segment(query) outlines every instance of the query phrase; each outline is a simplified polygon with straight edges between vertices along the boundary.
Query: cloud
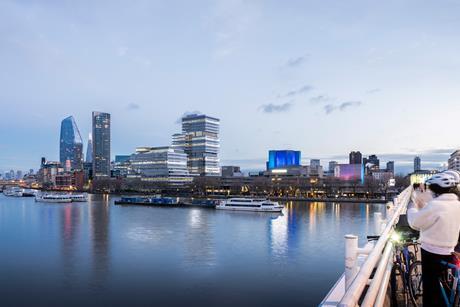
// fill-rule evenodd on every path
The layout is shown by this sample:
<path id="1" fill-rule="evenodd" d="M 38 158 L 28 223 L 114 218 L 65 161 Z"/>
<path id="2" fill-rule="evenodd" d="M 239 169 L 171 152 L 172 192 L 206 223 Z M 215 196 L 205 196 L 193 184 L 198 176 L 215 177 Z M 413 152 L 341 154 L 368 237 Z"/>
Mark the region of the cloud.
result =
<path id="1" fill-rule="evenodd" d="M 127 105 L 126 109 L 129 110 L 135 110 L 140 109 L 140 105 L 139 105 L 135 103 L 131 103 Z"/>
<path id="2" fill-rule="evenodd" d="M 301 66 L 306 60 L 308 56 L 309 55 L 303 55 L 298 57 L 289 59 L 286 64 L 287 67 L 293 68 Z"/>
<path id="3" fill-rule="evenodd" d="M 324 111 L 325 109 L 326 114 L 330 114 L 333 112 L 337 110 L 340 111 L 344 111 L 352 107 L 357 107 L 363 104 L 362 103 L 361 101 L 348 101 L 338 104 L 328 104 L 324 106 Z"/>
<path id="4" fill-rule="evenodd" d="M 382 91 L 380 88 L 373 88 L 375 89 L 371 89 L 367 91 L 366 90 L 366 94 L 372 94 Z"/>
<path id="5" fill-rule="evenodd" d="M 199 115 L 203 113 L 199 111 L 190 111 L 192 112 L 186 111 L 188 112 L 185 112 L 177 119 L 175 123 L 177 124 L 181 124 L 182 122 L 182 118 L 193 114 L 197 114 Z"/>
<path id="6" fill-rule="evenodd" d="M 308 100 L 312 103 L 317 104 L 328 102 L 334 99 L 325 95 L 317 95 L 319 96 L 312 97 Z"/>
<path id="7" fill-rule="evenodd" d="M 326 114 L 329 114 L 333 112 L 337 107 L 331 104 L 328 104 L 324 106 L 324 111 L 325 109 Z"/>
<path id="8" fill-rule="evenodd" d="M 290 110 L 293 105 L 293 103 L 289 102 L 287 102 L 283 104 L 274 104 L 272 103 L 263 105 L 258 109 L 263 109 L 261 110 L 265 113 L 277 113 L 286 112 Z"/>
<path id="9" fill-rule="evenodd" d="M 305 85 L 299 88 L 300 89 L 292 90 L 290 91 L 285 94 L 284 97 L 291 97 L 296 95 L 305 93 L 310 91 L 314 88 L 313 87 L 309 85 Z"/>
<path id="10" fill-rule="evenodd" d="M 341 111 L 345 111 L 347 108 L 355 106 L 359 106 L 363 103 L 360 101 L 346 101 L 348 102 L 344 102 L 339 105 L 340 112 Z"/>

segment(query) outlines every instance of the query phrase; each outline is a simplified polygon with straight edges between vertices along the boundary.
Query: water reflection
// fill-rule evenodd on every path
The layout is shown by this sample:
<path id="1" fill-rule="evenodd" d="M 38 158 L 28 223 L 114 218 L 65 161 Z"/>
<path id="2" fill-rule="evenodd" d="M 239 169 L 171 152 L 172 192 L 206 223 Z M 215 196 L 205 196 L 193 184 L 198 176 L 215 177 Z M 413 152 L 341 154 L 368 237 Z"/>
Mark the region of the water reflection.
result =
<path id="1" fill-rule="evenodd" d="M 78 273 L 77 267 L 76 269 L 78 247 L 80 243 L 79 233 L 80 227 L 80 213 L 81 209 L 78 207 L 67 203 L 60 211 L 61 234 L 62 242 L 61 258 L 63 263 L 63 268 L 64 286 L 70 286 Z"/>
<path id="2" fill-rule="evenodd" d="M 187 221 L 187 227 L 185 233 L 185 252 L 184 259 L 185 265 L 189 268 L 193 266 L 198 267 L 215 266 L 216 264 L 215 230 L 213 227 L 214 223 L 212 219 L 210 219 L 210 211 L 197 208 L 192 209 L 189 209 Z"/>
<path id="3" fill-rule="evenodd" d="M 92 259 L 91 278 L 91 286 L 96 290 L 103 288 L 108 278 L 110 262 L 109 253 L 109 238 L 110 216 L 110 203 L 108 195 L 102 195 L 102 202 L 93 201 L 99 196 L 92 196 L 89 206 L 90 234 L 91 238 L 92 250 L 91 261 Z"/>

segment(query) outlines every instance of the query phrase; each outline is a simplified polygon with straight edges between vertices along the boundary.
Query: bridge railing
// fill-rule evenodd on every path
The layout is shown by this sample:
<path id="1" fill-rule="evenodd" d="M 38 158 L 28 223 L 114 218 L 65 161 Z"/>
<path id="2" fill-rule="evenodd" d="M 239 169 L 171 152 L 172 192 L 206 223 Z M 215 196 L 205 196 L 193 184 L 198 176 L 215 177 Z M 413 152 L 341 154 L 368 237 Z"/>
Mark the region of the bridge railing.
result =
<path id="1" fill-rule="evenodd" d="M 358 237 L 353 235 L 345 235 L 345 272 L 339 279 L 319 306 L 342 306 L 353 307 L 357 306 L 362 297 L 361 306 L 383 306 L 385 300 L 387 289 L 392 267 L 393 251 L 393 245 L 390 239 L 400 215 L 405 214 L 407 206 L 410 200 L 412 191 L 412 187 L 408 187 L 391 202 L 387 203 L 386 219 L 383 219 L 381 213 L 374 213 L 375 225 L 375 233 L 381 237 L 374 243 L 369 242 L 362 248 L 358 248 Z M 375 272 L 371 280 L 371 275 L 375 268 Z"/>

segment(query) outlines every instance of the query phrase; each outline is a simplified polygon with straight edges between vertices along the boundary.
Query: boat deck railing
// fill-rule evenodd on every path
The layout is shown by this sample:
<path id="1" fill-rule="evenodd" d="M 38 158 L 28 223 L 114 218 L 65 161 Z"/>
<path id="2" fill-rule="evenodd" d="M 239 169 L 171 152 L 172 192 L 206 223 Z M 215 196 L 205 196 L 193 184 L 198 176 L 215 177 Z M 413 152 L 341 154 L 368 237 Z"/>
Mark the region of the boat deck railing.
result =
<path id="1" fill-rule="evenodd" d="M 354 235 L 345 235 L 345 269 L 343 274 L 335 284 L 321 303 L 320 306 L 345 306 L 349 307 L 362 306 L 383 306 L 386 299 L 387 290 L 393 263 L 393 244 L 390 239 L 400 215 L 406 213 L 407 205 L 411 199 L 412 187 L 408 187 L 391 202 L 387 202 L 386 218 L 382 218 L 382 212 L 374 213 L 374 234 L 379 236 L 377 240 L 368 242 L 364 247 L 358 248 L 358 237 Z"/>

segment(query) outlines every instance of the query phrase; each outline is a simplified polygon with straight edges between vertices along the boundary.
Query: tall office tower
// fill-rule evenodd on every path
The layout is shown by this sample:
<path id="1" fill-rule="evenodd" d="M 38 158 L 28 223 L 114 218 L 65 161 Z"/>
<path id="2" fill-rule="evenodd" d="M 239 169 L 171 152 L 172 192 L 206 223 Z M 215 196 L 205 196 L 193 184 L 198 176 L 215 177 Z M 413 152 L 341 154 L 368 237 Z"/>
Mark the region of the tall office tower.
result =
<path id="1" fill-rule="evenodd" d="M 372 164 L 372 168 L 377 169 L 381 168 L 380 167 L 380 161 L 376 155 L 371 155 L 367 158 L 364 158 L 363 161 L 364 166 L 367 166 L 367 164 Z"/>
<path id="2" fill-rule="evenodd" d="M 92 148 L 93 178 L 100 177 L 105 177 L 110 176 L 110 149 L 111 145 L 110 124 L 110 114 L 101 112 L 94 111 L 92 114 Z"/>
<path id="3" fill-rule="evenodd" d="M 394 174 L 395 166 L 395 162 L 393 161 L 388 161 L 386 165 L 386 168 L 387 172 L 390 172 Z"/>
<path id="4" fill-rule="evenodd" d="M 414 172 L 420 171 L 421 169 L 421 158 L 418 156 L 417 155 L 414 159 Z"/>
<path id="5" fill-rule="evenodd" d="M 360 151 L 351 151 L 349 155 L 349 164 L 362 164 L 362 153 L 361 155 Z"/>
<path id="6" fill-rule="evenodd" d="M 70 116 L 61 121 L 60 144 L 60 163 L 64 166 L 70 162 L 70 169 L 82 169 L 83 157 L 83 144 L 81 136 L 75 121 L 73 117 Z"/>
<path id="7" fill-rule="evenodd" d="M 220 120 L 203 114 L 193 114 L 182 117 L 182 133 L 173 135 L 173 147 L 181 149 L 187 154 L 187 164 L 190 174 L 194 176 L 220 176 L 219 157 L 218 158 L 220 144 L 219 135 Z"/>
<path id="8" fill-rule="evenodd" d="M 90 163 L 92 163 L 93 157 L 92 159 L 93 148 L 92 137 L 91 133 L 89 133 L 87 146 L 86 157 L 85 162 Z"/>
<path id="9" fill-rule="evenodd" d="M 310 167 L 313 168 L 317 168 L 321 166 L 320 164 L 320 160 L 318 159 L 310 159 Z"/>
<path id="10" fill-rule="evenodd" d="M 333 174 L 336 166 L 338 165 L 338 162 L 336 161 L 331 161 L 329 162 L 328 171 Z"/>

